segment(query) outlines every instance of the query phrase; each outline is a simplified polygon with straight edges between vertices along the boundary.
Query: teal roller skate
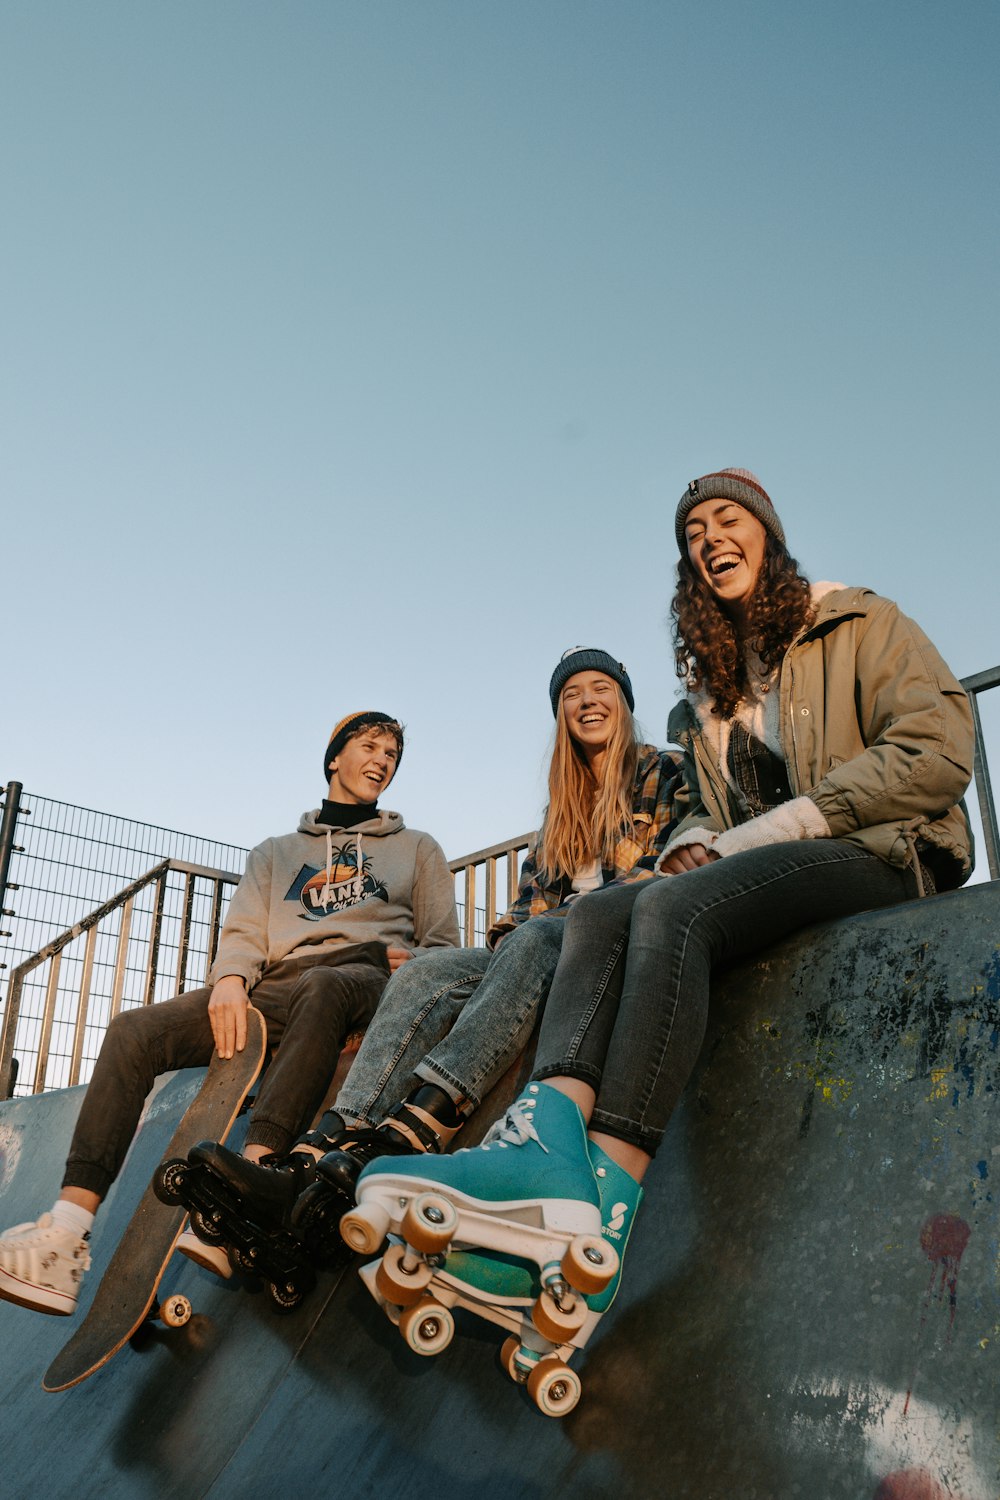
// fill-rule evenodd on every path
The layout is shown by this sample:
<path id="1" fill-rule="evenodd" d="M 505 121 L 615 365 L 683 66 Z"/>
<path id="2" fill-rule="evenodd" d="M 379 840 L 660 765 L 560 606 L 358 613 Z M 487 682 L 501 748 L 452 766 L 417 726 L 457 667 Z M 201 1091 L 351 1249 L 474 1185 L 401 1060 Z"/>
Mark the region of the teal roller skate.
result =
<path id="1" fill-rule="evenodd" d="M 342 1233 L 355 1248 L 375 1249 L 385 1228 L 394 1240 L 382 1258 L 361 1269 L 361 1277 L 415 1352 L 435 1355 L 448 1345 L 454 1330 L 454 1307 L 463 1307 L 509 1332 L 501 1357 L 510 1376 L 527 1387 L 539 1410 L 554 1416 L 566 1415 L 578 1402 L 582 1383 L 565 1361 L 584 1344 L 613 1298 L 618 1279 L 617 1243 L 623 1250 L 640 1195 L 638 1185 L 586 1138 L 582 1118 L 570 1100 L 543 1085 L 533 1084 L 479 1147 L 423 1166 L 418 1180 L 413 1161 L 372 1163 L 359 1180 L 359 1209 L 342 1222 Z"/>

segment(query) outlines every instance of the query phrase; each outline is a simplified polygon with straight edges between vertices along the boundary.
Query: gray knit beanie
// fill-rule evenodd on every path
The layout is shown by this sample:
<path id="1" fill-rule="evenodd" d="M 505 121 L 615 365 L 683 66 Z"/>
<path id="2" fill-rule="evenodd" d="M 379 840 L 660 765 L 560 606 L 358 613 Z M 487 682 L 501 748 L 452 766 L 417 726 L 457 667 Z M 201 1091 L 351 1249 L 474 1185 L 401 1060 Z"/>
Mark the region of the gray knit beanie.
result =
<path id="1" fill-rule="evenodd" d="M 634 698 L 631 681 L 623 663 L 618 661 L 605 651 L 595 648 L 573 647 L 564 652 L 551 677 L 549 691 L 553 714 L 557 716 L 560 693 L 567 680 L 578 672 L 591 670 L 603 673 L 614 680 L 621 688 L 630 711 L 634 711 Z"/>
<path id="2" fill-rule="evenodd" d="M 781 544 L 785 545 L 785 535 L 780 521 L 769 497 L 757 477 L 747 469 L 731 467 L 704 476 L 691 482 L 678 504 L 675 521 L 676 540 L 682 556 L 686 556 L 685 521 L 693 506 L 707 500 L 722 499 L 734 501 L 753 514 Z"/>

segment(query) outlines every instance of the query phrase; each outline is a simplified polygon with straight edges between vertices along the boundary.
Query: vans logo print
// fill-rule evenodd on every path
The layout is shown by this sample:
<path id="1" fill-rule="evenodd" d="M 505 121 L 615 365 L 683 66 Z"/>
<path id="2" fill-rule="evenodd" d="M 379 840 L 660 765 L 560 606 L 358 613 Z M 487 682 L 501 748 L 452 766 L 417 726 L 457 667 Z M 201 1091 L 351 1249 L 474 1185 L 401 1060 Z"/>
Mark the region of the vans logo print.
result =
<path id="1" fill-rule="evenodd" d="M 364 856 L 360 873 L 357 868 L 357 852 L 354 843 L 334 849 L 330 870 L 303 865 L 288 890 L 284 900 L 301 903 L 303 919 L 317 921 L 336 912 L 361 904 L 370 899 L 389 900 L 387 889 L 372 873 L 370 858 Z"/>

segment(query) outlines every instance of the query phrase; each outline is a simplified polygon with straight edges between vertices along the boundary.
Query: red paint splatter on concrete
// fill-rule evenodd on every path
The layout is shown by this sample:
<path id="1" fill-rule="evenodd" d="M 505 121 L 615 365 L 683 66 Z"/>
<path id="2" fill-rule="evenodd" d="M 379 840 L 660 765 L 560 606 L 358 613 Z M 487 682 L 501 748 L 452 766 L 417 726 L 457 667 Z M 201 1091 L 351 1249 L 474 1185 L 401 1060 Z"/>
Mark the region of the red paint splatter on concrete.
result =
<path id="1" fill-rule="evenodd" d="M 924 1296 L 917 1341 L 919 1346 L 937 1281 L 937 1302 L 943 1302 L 946 1291 L 949 1309 L 948 1338 L 950 1342 L 957 1309 L 958 1273 L 961 1259 L 971 1234 L 968 1223 L 954 1214 L 940 1213 L 930 1216 L 924 1223 L 920 1232 L 920 1247 L 933 1265 L 930 1281 Z M 916 1366 L 904 1405 L 904 1417 L 907 1413 L 916 1375 Z"/>
<path id="2" fill-rule="evenodd" d="M 952 1214 L 936 1214 L 929 1218 L 922 1227 L 920 1237 L 920 1244 L 926 1255 L 933 1260 L 952 1258 L 958 1261 L 966 1248 L 971 1232 L 965 1221 Z"/>
<path id="3" fill-rule="evenodd" d="M 924 1469 L 911 1470 L 897 1471 L 885 1477 L 878 1486 L 872 1500 L 956 1500 L 952 1492 L 948 1491 Z"/>
<path id="4" fill-rule="evenodd" d="M 920 1237 L 921 1248 L 935 1266 L 928 1291 L 928 1299 L 933 1292 L 935 1276 L 940 1272 L 938 1291 L 939 1301 L 947 1289 L 949 1305 L 949 1325 L 953 1324 L 957 1305 L 957 1282 L 960 1260 L 969 1240 L 971 1231 L 965 1221 L 954 1215 L 938 1214 L 927 1219 L 922 1227 Z"/>

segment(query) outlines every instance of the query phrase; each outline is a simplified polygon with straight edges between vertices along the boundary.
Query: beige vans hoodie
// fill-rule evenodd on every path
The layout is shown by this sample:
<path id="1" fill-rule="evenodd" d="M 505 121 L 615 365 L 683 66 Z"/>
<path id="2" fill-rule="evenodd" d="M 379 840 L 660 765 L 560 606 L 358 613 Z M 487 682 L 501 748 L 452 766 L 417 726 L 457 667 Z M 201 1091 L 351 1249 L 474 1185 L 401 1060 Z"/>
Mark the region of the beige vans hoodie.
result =
<path id="1" fill-rule="evenodd" d="M 304 813 L 294 833 L 267 839 L 251 851 L 242 880 L 232 898 L 208 981 L 211 985 L 225 975 L 240 975 L 251 989 L 266 968 L 285 959 L 371 941 L 416 952 L 459 944 L 453 880 L 441 847 L 428 833 L 407 829 L 400 814 L 385 810 L 346 831 L 320 823 L 318 809 Z"/>

